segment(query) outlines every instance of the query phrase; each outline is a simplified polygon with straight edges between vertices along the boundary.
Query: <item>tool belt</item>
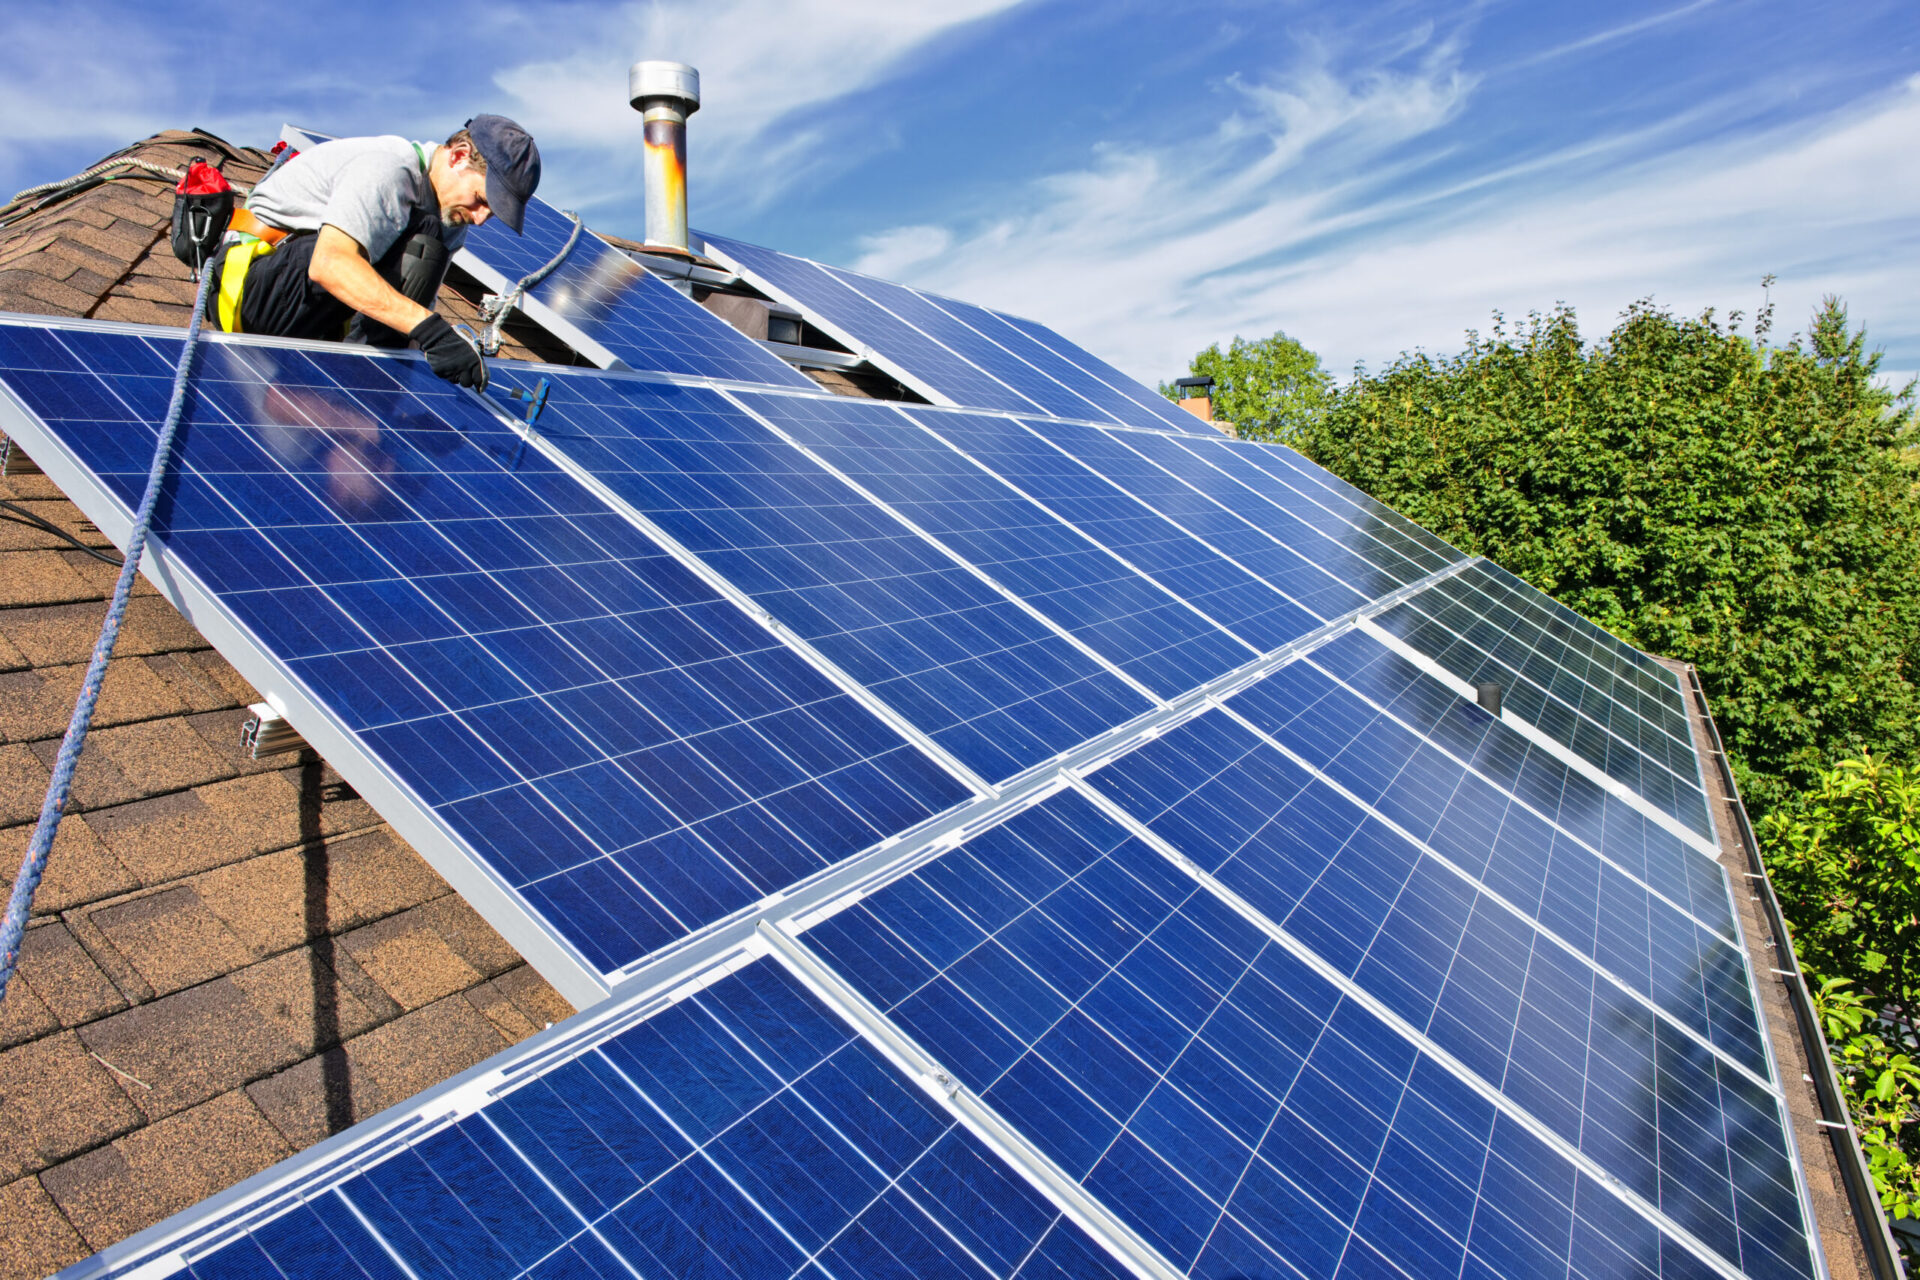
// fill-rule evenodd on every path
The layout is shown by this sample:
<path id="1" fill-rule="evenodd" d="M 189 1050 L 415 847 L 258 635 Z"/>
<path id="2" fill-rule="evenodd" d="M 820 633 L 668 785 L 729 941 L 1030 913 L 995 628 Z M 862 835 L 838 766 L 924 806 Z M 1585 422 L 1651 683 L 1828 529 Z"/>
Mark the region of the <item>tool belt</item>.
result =
<path id="1" fill-rule="evenodd" d="M 286 230 L 270 226 L 256 217 L 246 207 L 239 207 L 234 210 L 228 226 L 228 230 L 256 238 L 270 245 L 276 245 L 290 233 Z"/>

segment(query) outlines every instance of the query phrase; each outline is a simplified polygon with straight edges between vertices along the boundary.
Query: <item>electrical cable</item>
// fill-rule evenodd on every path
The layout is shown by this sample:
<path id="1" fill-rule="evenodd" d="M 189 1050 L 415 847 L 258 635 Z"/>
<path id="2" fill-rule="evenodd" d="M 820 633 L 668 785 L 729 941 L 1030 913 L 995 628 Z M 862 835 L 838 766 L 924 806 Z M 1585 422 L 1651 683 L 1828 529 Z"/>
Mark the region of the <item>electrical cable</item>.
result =
<path id="1" fill-rule="evenodd" d="M 21 505 L 5 500 L 0 500 L 0 510 L 12 514 L 0 514 L 0 519 L 26 524 L 63 539 L 77 549 L 93 557 L 116 567 L 123 565 L 123 560 L 84 543 L 79 538 Z"/>
<path id="2" fill-rule="evenodd" d="M 582 219 L 573 211 L 561 211 L 572 221 L 572 230 L 566 242 L 556 255 L 543 266 L 519 280 L 506 294 L 484 300 L 482 310 L 487 322 L 480 337 L 480 349 L 484 355 L 496 355 L 502 343 L 503 326 L 509 314 L 522 300 L 529 289 L 537 285 L 556 269 L 572 252 L 583 230 Z"/>

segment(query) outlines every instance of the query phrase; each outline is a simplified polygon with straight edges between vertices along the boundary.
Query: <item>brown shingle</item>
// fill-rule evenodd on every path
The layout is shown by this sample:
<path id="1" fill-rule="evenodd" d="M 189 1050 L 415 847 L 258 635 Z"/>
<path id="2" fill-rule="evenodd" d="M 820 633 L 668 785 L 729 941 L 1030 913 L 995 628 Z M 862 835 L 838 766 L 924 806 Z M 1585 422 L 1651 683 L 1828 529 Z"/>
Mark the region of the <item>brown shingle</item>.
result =
<path id="1" fill-rule="evenodd" d="M 0 575 L 0 608 L 28 605 L 47 605 L 102 598 L 59 552 L 49 551 L 9 554 L 5 573 Z"/>
<path id="2" fill-rule="evenodd" d="M 271 1164 L 291 1152 L 286 1143 L 243 1091 L 236 1090 L 188 1111 L 153 1124 L 49 1172 L 41 1178 L 49 1194 L 91 1247 L 97 1249 L 126 1237 Z"/>
<path id="3" fill-rule="evenodd" d="M 186 790 L 87 813 L 83 819 L 121 863 L 131 870 L 144 885 L 157 885 L 229 862 L 252 851 L 239 839 L 225 818 L 195 792 Z"/>
<path id="4" fill-rule="evenodd" d="M 464 995 L 454 995 L 412 1012 L 348 1043 L 349 1058 L 367 1071 L 389 1105 L 402 1101 L 480 1062 L 505 1047 L 506 1041 Z"/>
<path id="5" fill-rule="evenodd" d="M 105 604 L 81 603 L 10 610 L 5 619 L 6 632 L 30 664 L 37 666 L 86 663 L 105 616 Z M 114 652 L 117 658 L 179 649 L 204 649 L 205 642 L 166 601 L 155 597 L 136 597 L 131 602 Z"/>
<path id="6" fill-rule="evenodd" d="M 10 1048 L 26 1041 L 39 1038 L 60 1029 L 60 1021 L 37 996 L 24 972 L 16 971 L 8 986 L 4 1000 L 0 1000 L 0 1049 Z"/>
<path id="7" fill-rule="evenodd" d="M 88 750 L 99 750 L 141 794 L 186 788 L 230 776 L 233 769 L 186 720 L 173 719 L 107 728 L 88 735 Z M 229 755 L 238 763 L 237 745 Z"/>
<path id="8" fill-rule="evenodd" d="M 247 995 L 231 978 L 220 978 L 92 1023 L 78 1033 L 88 1048 L 147 1087 L 122 1080 L 121 1090 L 150 1120 L 173 1114 L 295 1062 L 302 1056 L 294 1042 L 278 1028 L 263 1020 Z"/>
<path id="9" fill-rule="evenodd" d="M 357 910 L 359 921 L 370 921 L 399 912 L 449 892 L 448 886 L 409 845 L 387 828 L 381 827 L 351 839 L 336 841 L 330 847 L 330 879 L 341 885 Z"/>
<path id="10" fill-rule="evenodd" d="M 0 1187 L 0 1280 L 36 1280 L 86 1257 L 90 1252 L 35 1177 L 25 1177 Z"/>
<path id="11" fill-rule="evenodd" d="M 98 839 L 83 816 L 69 813 L 57 831 L 44 877 L 34 900 L 35 913 L 53 913 L 81 903 L 102 899 L 138 888 L 139 881 Z M 12 803 L 34 806 L 36 814 L 49 780 L 48 772 L 22 748 L 0 748 L 0 811 Z M 24 855 L 34 827 L 31 814 L 20 825 L 0 829 L 0 876 L 9 885 Z M 34 765 L 33 772 L 13 775 L 27 779 L 19 793 L 9 797 L 8 750 L 16 750 Z"/>
<path id="12" fill-rule="evenodd" d="M 32 821 L 38 814 L 50 777 L 50 770 L 27 745 L 0 745 L 0 827 Z M 6 873 L 11 880 L 11 867 Z"/>
<path id="13" fill-rule="evenodd" d="M 33 669 L 0 676 L 0 741 L 17 742 L 56 737 L 64 733 L 85 674 L 84 665 Z M 119 724 L 180 714 L 190 709 L 177 690 L 151 667 L 146 659 L 131 657 L 110 660 L 94 716 L 93 727 L 100 730 Z"/>
<path id="14" fill-rule="evenodd" d="M 280 1073 L 247 1086 L 248 1096 L 292 1146 L 302 1149 L 383 1110 L 389 1103 L 369 1071 L 356 1067 L 351 1044 L 302 1061 Z"/>
<path id="15" fill-rule="evenodd" d="M 403 1009 L 418 1009 L 479 983 L 486 975 L 467 961 L 436 928 L 425 906 L 407 911 L 345 935 L 340 941 L 345 950 Z"/>
<path id="16" fill-rule="evenodd" d="M 306 1054 L 313 1054 L 361 1034 L 401 1012 L 340 954 L 337 946 L 329 940 L 280 955 L 234 974 L 232 980 L 243 990 L 264 1019 L 272 1023 Z M 361 991 L 372 999 L 361 999 Z"/>
<path id="17" fill-rule="evenodd" d="M 206 906 L 190 886 L 176 885 L 114 903 L 85 909 L 88 919 L 158 996 L 168 994 L 232 971 L 255 958 L 253 951 Z"/>
<path id="18" fill-rule="evenodd" d="M 35 1171 L 106 1141 L 140 1124 L 140 1111 L 131 1104 L 106 1068 L 92 1058 L 76 1033 L 65 1030 L 0 1053 L 0 1180 Z"/>
<path id="19" fill-rule="evenodd" d="M 64 1027 L 76 1027 L 124 1008 L 126 1001 L 83 947 L 62 923 L 50 921 L 30 929 L 24 941 L 16 981 L 23 980 Z M 1 1006 L 12 1003 L 12 988 Z"/>
<path id="20" fill-rule="evenodd" d="M 529 966 L 524 963 L 494 979 L 491 985 L 514 1001 L 526 1014 L 537 1029 L 562 1021 L 574 1014 L 575 1010 L 550 984 Z"/>

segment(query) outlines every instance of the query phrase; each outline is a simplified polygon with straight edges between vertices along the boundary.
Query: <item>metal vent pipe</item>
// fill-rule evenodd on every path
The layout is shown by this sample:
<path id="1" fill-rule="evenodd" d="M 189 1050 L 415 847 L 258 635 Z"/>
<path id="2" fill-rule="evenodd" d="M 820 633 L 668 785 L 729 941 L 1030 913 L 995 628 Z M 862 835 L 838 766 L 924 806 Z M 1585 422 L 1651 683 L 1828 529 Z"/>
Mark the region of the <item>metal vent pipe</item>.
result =
<path id="1" fill-rule="evenodd" d="M 629 103 L 644 116 L 645 244 L 685 253 L 689 251 L 686 188 L 686 119 L 699 108 L 699 76 L 696 69 L 684 63 L 658 60 L 636 62 L 629 70 Z"/>

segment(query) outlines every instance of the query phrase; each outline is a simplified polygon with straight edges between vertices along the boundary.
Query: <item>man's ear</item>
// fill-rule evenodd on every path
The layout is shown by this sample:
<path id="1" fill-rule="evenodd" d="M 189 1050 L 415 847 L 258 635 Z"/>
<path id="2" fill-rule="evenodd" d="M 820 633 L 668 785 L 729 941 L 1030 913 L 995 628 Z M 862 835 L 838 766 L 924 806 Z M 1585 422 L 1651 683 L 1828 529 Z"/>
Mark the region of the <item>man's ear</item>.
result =
<path id="1" fill-rule="evenodd" d="M 472 155 L 471 149 L 464 147 L 454 147 L 448 151 L 448 162 L 449 168 L 456 169 L 464 168 L 470 162 Z"/>

